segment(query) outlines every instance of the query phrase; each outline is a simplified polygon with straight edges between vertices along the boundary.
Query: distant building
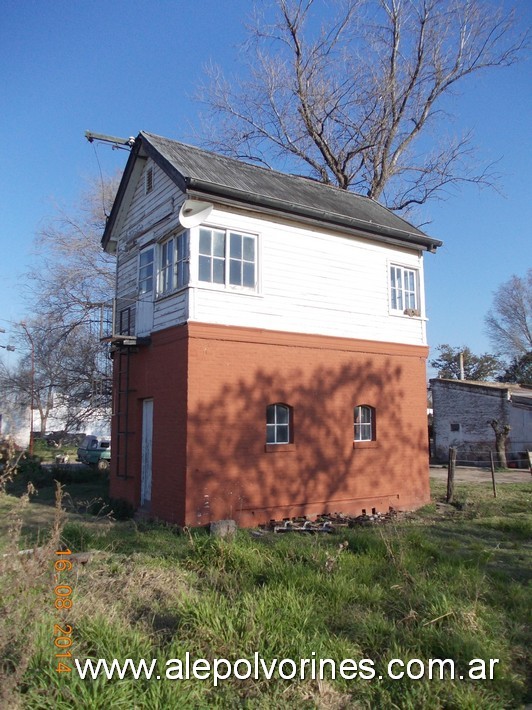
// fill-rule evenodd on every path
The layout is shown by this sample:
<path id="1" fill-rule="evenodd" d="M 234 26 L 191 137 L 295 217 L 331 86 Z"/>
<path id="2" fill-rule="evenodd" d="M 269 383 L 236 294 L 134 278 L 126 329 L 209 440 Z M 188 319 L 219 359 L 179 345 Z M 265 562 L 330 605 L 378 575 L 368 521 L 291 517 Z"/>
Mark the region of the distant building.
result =
<path id="1" fill-rule="evenodd" d="M 10 437 L 18 446 L 27 447 L 29 442 L 30 425 L 29 427 L 30 415 L 29 408 L 18 405 L 8 401 L 0 401 L 0 438 L 5 438 Z"/>
<path id="2" fill-rule="evenodd" d="M 509 461 L 521 454 L 521 458 L 526 459 L 526 451 L 532 448 L 532 388 L 511 384 L 448 379 L 430 379 L 433 401 L 433 429 L 435 457 L 440 460 L 447 460 L 449 446 L 459 448 L 459 458 L 483 461 L 489 460 L 489 452 L 495 450 L 495 438 L 493 429 L 489 422 L 495 419 L 501 426 L 510 425 L 507 449 L 510 455 Z"/>

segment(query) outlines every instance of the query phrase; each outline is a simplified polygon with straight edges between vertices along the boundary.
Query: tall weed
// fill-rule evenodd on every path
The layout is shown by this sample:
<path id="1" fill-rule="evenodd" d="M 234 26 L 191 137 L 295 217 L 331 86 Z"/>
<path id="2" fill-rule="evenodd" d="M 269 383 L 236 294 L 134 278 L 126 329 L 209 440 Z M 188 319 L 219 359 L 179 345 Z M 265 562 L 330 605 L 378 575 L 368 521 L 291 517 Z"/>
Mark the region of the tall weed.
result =
<path id="1" fill-rule="evenodd" d="M 35 489 L 30 485 L 26 494 L 21 497 L 16 507 L 12 510 L 7 544 L 0 558 L 0 660 L 0 707 L 16 708 L 20 705 L 21 698 L 14 692 L 20 686 L 33 657 L 39 653 L 39 627 L 48 622 L 50 635 L 53 629 L 52 617 L 54 580 L 53 575 L 53 564 L 55 560 L 55 553 L 59 548 L 64 515 L 61 505 L 62 497 L 62 487 L 57 485 L 55 514 L 53 524 L 48 537 L 41 545 L 30 550 L 19 550 L 22 526 L 22 515 Z"/>

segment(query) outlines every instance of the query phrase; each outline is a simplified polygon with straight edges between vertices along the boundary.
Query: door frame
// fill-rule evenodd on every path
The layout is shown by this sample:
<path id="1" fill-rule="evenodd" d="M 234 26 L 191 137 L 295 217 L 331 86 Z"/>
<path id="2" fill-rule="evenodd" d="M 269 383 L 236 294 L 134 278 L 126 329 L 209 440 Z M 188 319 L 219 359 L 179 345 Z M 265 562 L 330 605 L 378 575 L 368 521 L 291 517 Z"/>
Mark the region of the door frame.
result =
<path id="1" fill-rule="evenodd" d="M 142 399 L 142 426 L 141 449 L 141 487 L 140 504 L 149 506 L 151 502 L 152 486 L 153 437 L 153 398 Z"/>

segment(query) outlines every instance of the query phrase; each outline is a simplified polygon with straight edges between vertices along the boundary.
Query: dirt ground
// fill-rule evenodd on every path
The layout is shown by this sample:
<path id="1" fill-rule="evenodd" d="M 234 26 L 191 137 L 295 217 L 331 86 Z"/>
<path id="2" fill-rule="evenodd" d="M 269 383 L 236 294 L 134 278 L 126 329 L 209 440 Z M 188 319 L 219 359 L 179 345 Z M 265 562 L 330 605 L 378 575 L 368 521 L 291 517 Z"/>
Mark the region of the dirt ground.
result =
<path id="1" fill-rule="evenodd" d="M 463 467 L 457 466 L 455 473 L 455 482 L 491 482 L 491 468 Z M 495 471 L 495 480 L 497 484 L 502 483 L 532 483 L 532 476 L 529 470 L 521 469 L 508 469 L 507 471 Z M 430 477 L 437 480 L 447 481 L 447 466 L 430 466 Z"/>

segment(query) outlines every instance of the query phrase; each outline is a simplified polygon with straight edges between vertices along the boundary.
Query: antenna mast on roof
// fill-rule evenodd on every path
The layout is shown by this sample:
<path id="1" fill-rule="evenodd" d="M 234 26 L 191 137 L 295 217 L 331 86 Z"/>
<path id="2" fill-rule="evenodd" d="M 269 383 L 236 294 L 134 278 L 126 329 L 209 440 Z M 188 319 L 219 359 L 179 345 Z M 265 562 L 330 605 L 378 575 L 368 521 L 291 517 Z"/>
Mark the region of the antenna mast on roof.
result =
<path id="1" fill-rule="evenodd" d="M 99 141 L 111 143 L 113 149 L 123 149 L 127 150 L 133 147 L 135 141 L 135 137 L 124 138 L 102 134 L 94 133 L 90 131 L 86 131 L 85 136 L 89 142 Z"/>

